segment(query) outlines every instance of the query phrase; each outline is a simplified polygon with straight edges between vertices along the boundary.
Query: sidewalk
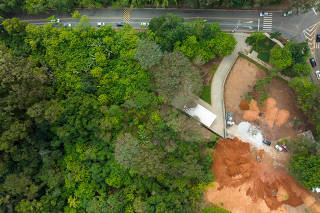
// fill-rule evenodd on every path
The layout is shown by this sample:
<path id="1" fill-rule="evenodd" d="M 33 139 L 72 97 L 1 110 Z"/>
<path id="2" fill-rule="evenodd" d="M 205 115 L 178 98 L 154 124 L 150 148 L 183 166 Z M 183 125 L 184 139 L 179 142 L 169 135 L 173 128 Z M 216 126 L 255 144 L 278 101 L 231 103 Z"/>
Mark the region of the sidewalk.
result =
<path id="1" fill-rule="evenodd" d="M 233 35 L 237 41 L 237 45 L 236 45 L 235 49 L 231 55 L 224 57 L 219 66 L 213 77 L 211 85 L 211 104 L 213 109 L 213 113 L 217 116 L 216 120 L 213 123 L 210 128 L 214 130 L 218 134 L 225 137 L 226 136 L 225 119 L 224 95 L 224 87 L 226 79 L 233 66 L 233 65 L 238 57 L 239 52 L 247 52 L 251 49 L 245 42 L 245 41 L 249 34 L 241 33 L 234 33 Z"/>

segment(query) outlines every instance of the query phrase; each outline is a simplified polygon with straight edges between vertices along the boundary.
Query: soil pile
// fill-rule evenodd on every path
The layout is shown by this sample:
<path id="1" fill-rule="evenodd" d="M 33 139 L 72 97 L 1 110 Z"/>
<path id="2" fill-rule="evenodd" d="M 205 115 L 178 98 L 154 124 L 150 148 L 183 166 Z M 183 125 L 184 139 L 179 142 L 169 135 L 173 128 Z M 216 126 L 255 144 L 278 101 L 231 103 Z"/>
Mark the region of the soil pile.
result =
<path id="1" fill-rule="evenodd" d="M 276 124 L 278 128 L 279 127 L 280 127 L 288 121 L 290 116 L 290 112 L 287 110 L 281 109 L 280 111 L 277 105 L 277 101 L 273 98 L 268 98 L 265 102 L 265 107 L 261 109 L 258 106 L 256 101 L 252 99 L 248 105 L 249 110 L 244 110 L 243 117 L 243 119 L 247 121 L 251 121 L 260 120 L 264 122 L 271 128 Z M 241 109 L 245 108 L 246 107 L 242 107 Z M 245 105 L 244 103 L 241 105 Z"/>
<path id="2" fill-rule="evenodd" d="M 269 212 L 275 210 L 279 211 L 283 208 L 281 204 L 287 204 L 291 206 L 296 206 L 304 204 L 315 212 L 320 212 L 320 208 L 308 191 L 305 189 L 290 176 L 284 172 L 276 170 L 263 161 L 264 151 L 258 152 L 258 156 L 263 159 L 261 164 L 256 160 L 256 156 L 253 156 L 250 151 L 250 145 L 235 138 L 234 140 L 226 139 L 220 140 L 216 145 L 214 159 L 214 164 L 211 166 L 214 171 L 218 185 L 217 189 L 208 189 L 206 197 L 209 202 L 224 202 L 224 207 L 234 212 Z M 229 194 L 226 200 L 221 200 L 223 195 L 222 191 Z M 246 197 L 243 201 L 245 203 L 239 203 L 239 195 Z M 238 211 L 244 206 L 248 206 L 255 209 L 243 209 L 243 211 Z M 235 199 L 237 200 L 231 206 L 229 202 Z M 238 197 L 232 197 L 233 195 Z"/>

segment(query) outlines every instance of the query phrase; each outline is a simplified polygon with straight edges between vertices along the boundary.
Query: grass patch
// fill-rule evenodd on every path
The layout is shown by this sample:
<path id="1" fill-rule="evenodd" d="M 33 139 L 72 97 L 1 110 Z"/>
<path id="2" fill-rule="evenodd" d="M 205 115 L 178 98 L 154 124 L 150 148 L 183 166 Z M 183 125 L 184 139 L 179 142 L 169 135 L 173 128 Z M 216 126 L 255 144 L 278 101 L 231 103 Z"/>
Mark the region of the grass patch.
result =
<path id="1" fill-rule="evenodd" d="M 263 52 L 261 53 L 259 53 L 257 57 L 261 60 L 268 63 L 268 62 L 270 58 L 270 51 L 269 53 Z"/>
<path id="2" fill-rule="evenodd" d="M 257 44 L 253 44 L 253 50 L 257 52 L 258 54 L 258 58 L 267 63 L 269 62 L 270 58 L 270 50 L 276 45 L 273 41 L 266 37 L 264 39 L 260 40 Z"/>
<path id="3" fill-rule="evenodd" d="M 205 86 L 204 85 L 201 96 L 200 97 L 201 99 L 205 101 L 209 104 L 211 104 L 211 86 L 209 85 Z"/>

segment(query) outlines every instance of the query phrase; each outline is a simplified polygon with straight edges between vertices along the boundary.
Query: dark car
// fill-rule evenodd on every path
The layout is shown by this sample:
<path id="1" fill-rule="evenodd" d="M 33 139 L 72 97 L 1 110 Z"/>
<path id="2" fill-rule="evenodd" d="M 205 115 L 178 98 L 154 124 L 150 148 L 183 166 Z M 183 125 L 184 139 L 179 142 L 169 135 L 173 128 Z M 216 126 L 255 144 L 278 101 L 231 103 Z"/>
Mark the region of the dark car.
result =
<path id="1" fill-rule="evenodd" d="M 263 139 L 263 143 L 269 146 L 271 145 L 271 142 L 265 139 Z"/>
<path id="2" fill-rule="evenodd" d="M 118 22 L 117 21 L 116 26 L 120 27 L 124 26 L 124 22 Z"/>
<path id="3" fill-rule="evenodd" d="M 316 42 L 320 42 L 320 34 L 317 34 L 316 37 Z"/>
<path id="4" fill-rule="evenodd" d="M 316 62 L 314 58 L 310 58 L 309 60 L 312 67 L 316 67 Z"/>

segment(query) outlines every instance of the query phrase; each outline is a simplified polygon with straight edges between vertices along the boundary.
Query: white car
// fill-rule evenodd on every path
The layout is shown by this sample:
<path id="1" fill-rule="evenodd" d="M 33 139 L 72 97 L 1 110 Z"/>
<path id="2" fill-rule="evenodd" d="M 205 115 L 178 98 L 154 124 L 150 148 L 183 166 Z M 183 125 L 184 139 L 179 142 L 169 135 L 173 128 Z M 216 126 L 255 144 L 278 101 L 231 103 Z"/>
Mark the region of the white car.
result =
<path id="1" fill-rule="evenodd" d="M 283 151 L 283 148 L 281 146 L 277 145 L 275 145 L 275 149 L 281 152 Z"/>
<path id="2" fill-rule="evenodd" d="M 263 17 L 264 16 L 268 16 L 270 14 L 267 12 L 260 12 L 260 16 Z"/>
<path id="3" fill-rule="evenodd" d="M 316 76 L 318 79 L 319 81 L 320 79 L 320 71 L 318 70 L 316 71 L 315 72 Z"/>
<path id="4" fill-rule="evenodd" d="M 97 22 L 97 27 L 105 26 L 105 22 Z"/>
<path id="5" fill-rule="evenodd" d="M 286 12 L 282 15 L 286 17 L 287 16 L 292 14 L 293 12 L 294 11 L 290 11 Z"/>
<path id="6" fill-rule="evenodd" d="M 60 19 L 59 18 L 57 19 L 52 19 L 51 18 L 50 23 L 60 23 Z"/>
<path id="7" fill-rule="evenodd" d="M 140 26 L 141 24 L 141 26 L 145 26 L 145 27 L 149 25 L 149 23 L 147 22 L 141 22 Z"/>

